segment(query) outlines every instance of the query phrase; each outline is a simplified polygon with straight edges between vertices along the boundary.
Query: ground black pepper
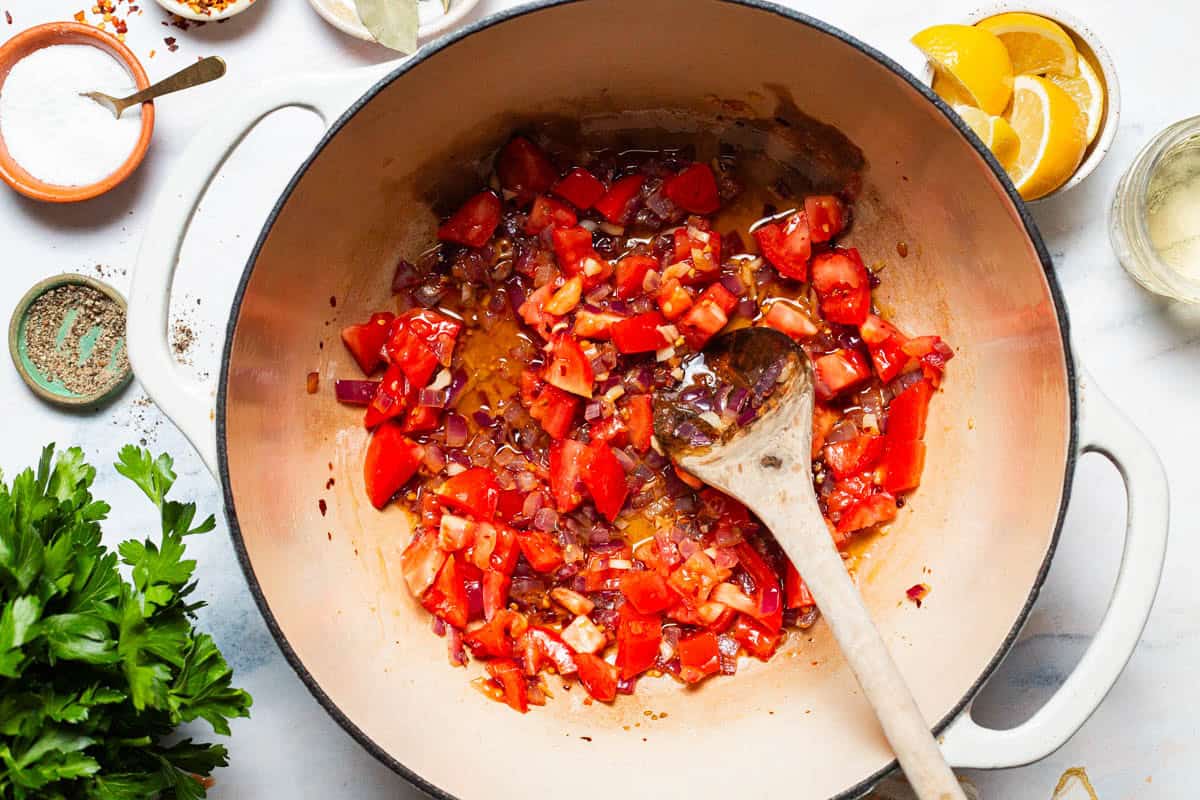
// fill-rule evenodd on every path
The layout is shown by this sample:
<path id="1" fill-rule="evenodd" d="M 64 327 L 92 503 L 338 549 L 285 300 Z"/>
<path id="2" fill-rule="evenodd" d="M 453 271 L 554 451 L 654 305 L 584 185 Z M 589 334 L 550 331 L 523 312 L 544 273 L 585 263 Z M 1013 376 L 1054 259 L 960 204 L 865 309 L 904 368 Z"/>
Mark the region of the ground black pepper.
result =
<path id="1" fill-rule="evenodd" d="M 41 374 L 49 379 L 61 381 L 67 389 L 77 394 L 88 396 L 99 395 L 122 379 L 129 368 L 124 342 L 125 312 L 112 298 L 90 287 L 72 284 L 51 289 L 36 299 L 29 308 L 25 325 L 28 357 Z M 85 360 L 81 348 L 92 328 L 100 328 Z M 60 342 L 59 335 L 68 314 L 73 311 L 77 314 Z"/>

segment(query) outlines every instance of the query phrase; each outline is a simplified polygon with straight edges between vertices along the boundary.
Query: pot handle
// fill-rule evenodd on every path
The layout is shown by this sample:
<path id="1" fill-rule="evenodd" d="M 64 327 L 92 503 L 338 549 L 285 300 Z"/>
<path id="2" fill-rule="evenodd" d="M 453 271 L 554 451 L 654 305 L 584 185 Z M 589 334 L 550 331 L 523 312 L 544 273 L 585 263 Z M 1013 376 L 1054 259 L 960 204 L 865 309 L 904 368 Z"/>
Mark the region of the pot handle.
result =
<path id="1" fill-rule="evenodd" d="M 1149 441 L 1105 396 L 1081 368 L 1079 380 L 1081 453 L 1100 453 L 1119 471 L 1127 492 L 1127 521 L 1122 559 L 1109 605 L 1095 636 L 1073 672 L 1053 696 L 1027 722 L 1006 731 L 980 727 L 971 717 L 971 706 L 946 730 L 942 750 L 952 766 L 989 769 L 1021 766 L 1045 758 L 1062 746 L 1087 721 L 1116 681 L 1136 648 L 1153 604 L 1161 577 L 1168 535 L 1169 497 L 1166 472 Z"/>
<path id="2" fill-rule="evenodd" d="M 184 238 L 201 198 L 224 161 L 259 121 L 284 107 L 301 107 L 317 114 L 328 129 L 362 91 L 396 66 L 392 63 L 341 72 L 335 75 L 318 74 L 273 82 L 227 108 L 199 131 L 176 162 L 153 206 L 132 275 L 128 302 L 126 344 L 131 367 L 149 396 L 186 436 L 215 477 L 218 473 L 215 406 L 216 378 L 198 383 L 180 370 L 167 340 L 172 282 Z"/>

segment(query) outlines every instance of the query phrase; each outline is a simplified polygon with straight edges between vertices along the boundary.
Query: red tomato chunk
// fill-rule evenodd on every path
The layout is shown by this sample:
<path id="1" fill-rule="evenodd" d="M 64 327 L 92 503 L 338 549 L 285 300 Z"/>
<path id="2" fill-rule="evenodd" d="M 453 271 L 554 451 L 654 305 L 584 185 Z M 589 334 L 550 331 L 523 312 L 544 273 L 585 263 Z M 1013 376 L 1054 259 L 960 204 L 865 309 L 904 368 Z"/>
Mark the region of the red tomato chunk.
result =
<path id="1" fill-rule="evenodd" d="M 647 679 L 691 684 L 737 673 L 739 657 L 763 661 L 806 645 L 794 632 L 816 619 L 816 600 L 769 532 L 746 508 L 669 463 L 654 438 L 654 397 L 684 387 L 689 359 L 724 331 L 751 324 L 785 333 L 812 358 L 816 396 L 811 453 L 818 501 L 835 544 L 843 549 L 899 516 L 908 492 L 919 488 L 926 459 L 938 458 L 928 419 L 954 351 L 936 335 L 912 335 L 880 314 L 871 294 L 878 281 L 857 251 L 838 244 L 852 217 L 852 191 L 795 197 L 751 226 L 725 219 L 728 204 L 748 189 L 736 155 L 706 160 L 685 150 L 581 153 L 532 133 L 511 138 L 494 158 L 494 175 L 438 226 L 436 247 L 396 268 L 392 309 L 357 318 L 341 329 L 347 375 L 337 393 L 346 410 L 365 405 L 364 490 L 376 509 L 395 501 L 413 520 L 413 534 L 397 560 L 405 585 L 446 636 L 452 665 L 483 661 L 478 689 L 522 714 L 557 694 L 556 681 L 581 687 L 590 702 L 613 703 Z M 747 425 L 745 388 L 693 384 L 713 414 Z"/>

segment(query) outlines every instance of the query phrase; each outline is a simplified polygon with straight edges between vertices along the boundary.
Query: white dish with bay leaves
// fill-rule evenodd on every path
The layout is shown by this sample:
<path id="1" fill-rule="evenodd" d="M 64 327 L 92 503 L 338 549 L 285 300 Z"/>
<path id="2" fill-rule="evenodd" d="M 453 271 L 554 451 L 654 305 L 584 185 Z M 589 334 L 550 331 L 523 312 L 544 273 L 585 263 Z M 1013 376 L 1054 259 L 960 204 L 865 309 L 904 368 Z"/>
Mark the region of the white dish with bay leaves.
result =
<path id="1" fill-rule="evenodd" d="M 423 39 L 439 35 L 453 28 L 477 5 L 479 0 L 407 0 L 407 2 L 396 2 L 395 6 L 403 6 L 409 3 L 416 6 L 418 24 L 417 37 Z M 350 35 L 368 41 L 379 41 L 362 21 L 358 8 L 363 0 L 309 0 L 310 4 L 319 15 L 333 26 Z M 389 0 L 383 0 L 390 6 Z"/>

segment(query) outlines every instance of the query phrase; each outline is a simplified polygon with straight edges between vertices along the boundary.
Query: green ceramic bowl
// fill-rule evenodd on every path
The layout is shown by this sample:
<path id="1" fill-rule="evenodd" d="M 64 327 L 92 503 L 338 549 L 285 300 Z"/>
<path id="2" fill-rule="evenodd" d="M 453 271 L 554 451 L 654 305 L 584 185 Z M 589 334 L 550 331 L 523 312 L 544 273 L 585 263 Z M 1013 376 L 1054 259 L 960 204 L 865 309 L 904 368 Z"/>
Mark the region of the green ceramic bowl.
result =
<path id="1" fill-rule="evenodd" d="M 126 301 L 116 290 L 104 283 L 83 275 L 66 273 L 41 281 L 30 289 L 21 299 L 14 310 L 9 327 L 9 346 L 14 365 L 24 381 L 34 393 L 47 402 L 66 407 L 79 407 L 100 405 L 117 395 L 131 381 L 132 373 L 126 358 L 123 369 L 117 366 L 117 355 L 125 345 L 123 330 L 113 351 L 107 354 L 96 352 L 93 346 L 101 332 L 97 326 L 85 331 L 77 331 L 74 324 L 77 314 L 73 309 L 68 311 L 56 333 L 56 347 L 61 349 L 78 345 L 82 359 L 107 357 L 110 361 L 107 369 L 113 373 L 113 380 L 93 394 L 82 394 L 68 389 L 60 379 L 43 374 L 28 356 L 28 337 L 29 311 L 34 302 L 49 290 L 72 285 L 85 286 L 105 295 L 114 301 L 124 314 L 126 310 Z"/>

